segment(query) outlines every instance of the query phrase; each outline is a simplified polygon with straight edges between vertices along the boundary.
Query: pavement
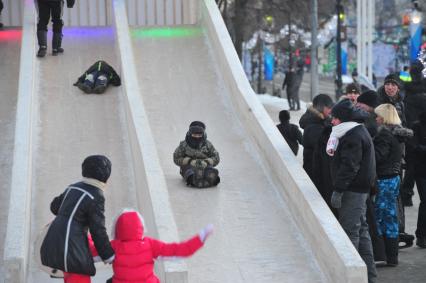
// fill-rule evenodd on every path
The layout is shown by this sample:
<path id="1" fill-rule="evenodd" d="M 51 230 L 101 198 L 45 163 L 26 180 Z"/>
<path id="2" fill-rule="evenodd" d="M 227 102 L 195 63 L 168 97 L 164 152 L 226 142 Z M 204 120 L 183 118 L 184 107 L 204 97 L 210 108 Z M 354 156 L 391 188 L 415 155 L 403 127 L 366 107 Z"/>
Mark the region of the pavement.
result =
<path id="1" fill-rule="evenodd" d="M 378 268 L 378 283 L 422 283 L 426 282 L 426 249 L 418 248 L 414 242 L 414 246 L 406 249 L 399 250 L 399 265 L 396 267 L 382 267 Z M 406 223 L 406 232 L 414 235 L 416 228 L 419 203 L 419 199 L 416 187 L 415 190 L 415 195 L 413 199 L 414 207 L 405 207 Z M 275 105 L 264 103 L 265 108 L 270 115 L 272 120 L 278 124 L 278 112 L 286 108 L 276 106 L 281 104 L 275 103 Z M 308 102 L 310 97 L 309 86 L 310 88 L 309 80 L 310 78 L 309 73 L 304 75 L 304 80 L 301 87 L 301 97 L 304 97 Z M 333 94 L 330 90 L 334 91 L 333 82 L 329 79 L 320 79 L 320 93 Z M 304 103 L 302 103 L 302 111 L 291 111 L 291 122 L 299 126 L 298 122 L 305 111 L 303 107 Z M 303 165 L 303 146 L 299 151 L 297 158 Z"/>

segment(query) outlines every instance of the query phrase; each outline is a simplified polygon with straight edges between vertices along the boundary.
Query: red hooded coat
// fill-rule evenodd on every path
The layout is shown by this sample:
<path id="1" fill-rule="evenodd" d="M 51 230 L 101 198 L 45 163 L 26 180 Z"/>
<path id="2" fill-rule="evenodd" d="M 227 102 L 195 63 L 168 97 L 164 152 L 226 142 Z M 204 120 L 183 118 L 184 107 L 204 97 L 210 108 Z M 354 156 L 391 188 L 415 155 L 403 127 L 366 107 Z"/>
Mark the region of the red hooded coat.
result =
<path id="1" fill-rule="evenodd" d="M 167 243 L 148 237 L 144 237 L 144 228 L 139 213 L 135 211 L 131 211 L 122 213 L 117 220 L 115 227 L 115 239 L 110 242 L 115 252 L 115 259 L 113 263 L 113 283 L 158 283 L 160 282 L 154 273 L 154 260 L 161 256 L 169 257 L 176 256 L 185 257 L 190 256 L 203 246 L 203 243 L 198 235 L 184 242 L 178 243 Z"/>

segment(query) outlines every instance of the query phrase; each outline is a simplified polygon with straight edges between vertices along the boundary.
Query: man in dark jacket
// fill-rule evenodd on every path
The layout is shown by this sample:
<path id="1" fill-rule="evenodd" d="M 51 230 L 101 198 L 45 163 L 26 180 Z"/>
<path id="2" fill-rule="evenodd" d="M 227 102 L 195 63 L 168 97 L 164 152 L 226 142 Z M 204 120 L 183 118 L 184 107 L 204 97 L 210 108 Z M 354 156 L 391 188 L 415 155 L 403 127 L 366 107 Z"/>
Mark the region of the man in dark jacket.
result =
<path id="1" fill-rule="evenodd" d="M 405 83 L 404 87 L 405 89 L 405 99 L 404 99 L 406 110 L 407 127 L 412 128 L 413 124 L 418 120 L 419 114 L 426 109 L 426 79 L 423 78 L 422 72 L 424 68 L 423 64 L 417 60 L 411 65 L 410 73 L 412 81 Z M 401 189 L 401 196 L 404 206 L 413 206 L 412 197 L 414 194 L 413 187 L 414 189 L 414 164 L 415 154 L 413 148 L 409 142 L 406 145 L 406 156 L 405 154 L 406 168 Z"/>
<path id="2" fill-rule="evenodd" d="M 290 121 L 290 114 L 287 110 L 284 110 L 280 111 L 279 116 L 280 124 L 276 126 L 295 155 L 297 156 L 298 151 L 299 147 L 299 144 L 302 144 L 302 134 L 297 125 L 291 124 Z"/>
<path id="3" fill-rule="evenodd" d="M 413 149 L 415 153 L 414 164 L 415 171 L 414 172 L 415 179 L 420 199 L 420 204 L 418 214 L 417 226 L 416 233 L 416 245 L 422 248 L 426 248 L 426 112 L 422 112 L 419 116 L 419 121 L 413 124 L 413 128 L 414 134 Z"/>
<path id="4" fill-rule="evenodd" d="M 104 262 L 108 263 L 112 263 L 114 256 L 114 252 L 111 246 L 105 227 L 104 205 L 105 201 L 103 193 L 108 179 L 111 173 L 111 162 L 105 156 L 99 155 L 94 155 L 86 158 L 82 165 L 82 169 L 83 181 L 71 185 L 60 195 L 53 199 L 50 208 L 52 212 L 56 216 L 49 228 L 40 250 L 41 256 L 42 264 L 49 267 L 64 271 L 65 276 L 94 276 L 96 272 L 91 252 L 90 253 L 87 234 L 90 230 L 97 252 Z"/>
<path id="5" fill-rule="evenodd" d="M 328 117 L 330 113 L 333 106 L 333 102 L 329 95 L 323 94 L 318 94 L 313 100 L 313 105 L 307 109 L 299 121 L 300 128 L 304 129 L 303 136 L 303 167 L 311 179 L 313 178 L 313 168 L 312 170 L 313 162 L 312 164 L 314 150 L 319 137 L 323 130 L 326 125 L 329 124 Z"/>
<path id="6" fill-rule="evenodd" d="M 288 104 L 289 104 L 290 110 L 296 110 L 296 105 L 295 97 L 298 90 L 298 78 L 296 73 L 293 68 L 292 66 L 285 74 L 285 78 L 283 82 L 282 88 L 283 90 L 286 88 Z"/>
<path id="7" fill-rule="evenodd" d="M 369 283 L 376 282 L 377 273 L 373 256 L 372 246 L 366 218 L 366 200 L 375 181 L 375 159 L 373 142 L 369 134 L 364 125 L 351 121 L 356 111 L 351 101 L 346 99 L 336 104 L 332 110 L 332 122 L 333 126 L 332 137 L 336 131 L 338 140 L 335 149 L 331 168 L 333 183 L 333 193 L 331 199 L 331 205 L 338 210 L 338 220 L 367 266 Z"/>
<path id="8" fill-rule="evenodd" d="M 114 86 L 121 86 L 121 79 L 112 66 L 110 66 L 107 62 L 103 61 L 97 61 L 86 70 L 85 73 L 80 76 L 77 81 L 77 82 L 73 84 L 86 93 L 92 93 L 101 94 L 105 92 L 109 84 L 111 84 Z"/>
<path id="9" fill-rule="evenodd" d="M 376 120 L 376 114 L 374 113 L 374 109 L 379 105 L 378 98 L 378 96 L 376 92 L 372 90 L 368 90 L 360 95 L 357 99 L 356 106 L 355 104 L 356 107 L 361 109 L 367 113 L 368 113 L 368 116 L 363 122 L 369 133 L 372 138 L 376 135 L 378 130 L 378 126 Z"/>
<path id="10" fill-rule="evenodd" d="M 397 74 L 390 74 L 385 77 L 383 86 L 379 88 L 377 92 L 378 94 L 379 104 L 383 104 L 388 103 L 392 104 L 396 109 L 401 120 L 402 126 L 406 126 L 406 117 L 405 106 L 403 101 L 405 97 L 401 91 L 402 87 L 402 83 L 399 78 Z"/>

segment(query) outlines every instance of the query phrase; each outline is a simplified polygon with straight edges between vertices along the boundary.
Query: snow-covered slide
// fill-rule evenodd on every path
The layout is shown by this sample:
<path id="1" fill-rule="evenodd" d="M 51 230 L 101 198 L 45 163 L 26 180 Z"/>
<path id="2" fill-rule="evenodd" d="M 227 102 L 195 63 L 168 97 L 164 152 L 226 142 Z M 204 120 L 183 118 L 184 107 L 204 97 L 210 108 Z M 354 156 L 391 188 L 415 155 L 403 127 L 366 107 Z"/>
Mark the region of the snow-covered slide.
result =
<path id="1" fill-rule="evenodd" d="M 366 269 L 358 254 L 287 146 L 283 144 L 281 137 L 264 109 L 258 101 L 245 76 L 214 0 L 199 1 L 198 12 L 199 19 L 196 25 L 161 28 L 134 28 L 130 30 L 140 91 L 166 179 L 169 194 L 180 237 L 185 238 L 207 222 L 213 222 L 216 228 L 215 235 L 201 252 L 189 261 L 189 282 L 366 282 Z M 196 190 L 185 187 L 172 160 L 173 151 L 183 138 L 192 119 L 206 122 L 208 136 L 222 156 L 219 168 L 222 181 L 218 187 L 205 190 Z"/>
<path id="2" fill-rule="evenodd" d="M 22 34 L 21 29 L 13 28 L 6 28 L 0 31 L 0 87 L 0 141 L 0 174 L 2 180 L 0 186 L 0 218 L 0 238 L 4 239 L 6 235 L 7 218 L 9 205 L 9 199 L 12 167 L 14 131 L 16 111 L 16 105 L 18 94 L 18 83 L 20 56 L 21 36 Z M 3 254 L 4 248 L 4 241 L 0 240 L 0 255 L 4 255 Z M 3 257 L 0 257 L 0 274 L 3 274 Z M 0 275 L 0 282 L 3 276 Z"/>
<path id="3" fill-rule="evenodd" d="M 176 228 L 166 194 L 156 197 L 156 192 L 150 193 L 150 189 L 162 182 L 161 171 L 146 177 L 147 168 L 155 168 L 155 159 L 151 157 L 142 157 L 135 131 L 144 132 L 145 137 L 149 135 L 149 129 L 134 125 L 133 117 L 127 112 L 129 103 L 124 87 L 110 87 L 104 95 L 87 95 L 72 85 L 91 64 L 98 60 L 105 60 L 120 71 L 121 58 L 117 52 L 115 25 L 95 27 L 70 27 L 64 28 L 63 46 L 66 54 L 51 57 L 50 38 L 47 57 L 41 59 L 35 58 L 35 16 L 34 1 L 25 0 L 18 101 L 14 141 L 13 166 L 11 180 L 11 191 L 7 221 L 4 257 L 4 268 L 0 277 L 1 281 L 10 282 L 57 282 L 40 271 L 35 257 L 39 256 L 39 251 L 35 249 L 35 241 L 41 228 L 54 218 L 49 209 L 51 200 L 65 189 L 68 184 L 81 180 L 81 163 L 86 156 L 93 154 L 103 154 L 109 157 L 112 162 L 112 174 L 105 192 L 106 200 L 106 226 L 110 228 L 112 219 L 124 208 L 138 208 L 143 214 L 147 224 L 148 234 L 156 237 L 163 236 L 163 230 L 167 232 L 163 238 L 173 241 L 177 240 Z M 180 262 L 173 265 L 161 265 L 159 272 L 160 278 L 169 278 L 171 282 L 181 282 L 173 278 L 186 278 L 186 265 Z M 94 282 L 104 282 L 112 275 L 111 267 L 100 265 Z M 161 207 L 161 211 L 156 214 L 152 210 Z M 156 225 L 168 227 L 161 231 Z"/>

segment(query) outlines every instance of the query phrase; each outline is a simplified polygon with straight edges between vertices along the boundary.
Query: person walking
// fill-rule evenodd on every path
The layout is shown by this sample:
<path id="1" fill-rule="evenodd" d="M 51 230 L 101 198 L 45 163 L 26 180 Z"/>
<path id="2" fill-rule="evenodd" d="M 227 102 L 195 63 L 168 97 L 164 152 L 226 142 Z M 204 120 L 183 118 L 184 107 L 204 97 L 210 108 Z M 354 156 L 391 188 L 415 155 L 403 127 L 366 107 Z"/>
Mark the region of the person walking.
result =
<path id="1" fill-rule="evenodd" d="M 41 246 L 40 252 L 42 264 L 49 267 L 64 271 L 64 275 L 65 283 L 90 283 L 90 276 L 94 276 L 96 271 L 91 251 L 89 249 L 87 233 L 89 229 L 93 238 L 94 244 L 102 260 L 106 263 L 110 263 L 114 260 L 115 254 L 112 248 L 106 231 L 105 224 L 104 208 L 105 200 L 103 192 L 111 173 L 111 163 L 109 159 L 102 155 L 92 155 L 84 159 L 82 166 L 82 172 L 83 180 L 71 185 L 61 194 L 53 199 L 50 206 L 50 210 L 56 216 L 51 224 Z"/>
<path id="2" fill-rule="evenodd" d="M 277 127 L 283 137 L 295 155 L 297 156 L 299 148 L 299 144 L 302 144 L 302 134 L 298 126 L 290 123 L 290 115 L 289 111 L 285 110 L 283 110 L 279 112 L 279 116 L 280 124 L 277 125 Z"/>
<path id="3" fill-rule="evenodd" d="M 363 124 L 352 121 L 357 111 L 352 102 L 348 99 L 344 99 L 336 104 L 332 109 L 332 122 L 333 128 L 327 146 L 326 150 L 328 154 L 333 156 L 331 168 L 333 185 L 333 192 L 331 198 L 331 205 L 338 210 L 338 220 L 344 230 L 366 264 L 368 272 L 368 283 L 376 283 L 377 273 L 374 260 L 371 240 L 366 219 L 366 201 L 368 197 L 375 180 L 375 163 L 374 146 L 371 137 Z"/>
<path id="4" fill-rule="evenodd" d="M 289 70 L 285 73 L 285 78 L 283 82 L 282 89 L 283 91 L 286 87 L 287 98 L 289 106 L 289 110 L 291 111 L 296 110 L 296 104 L 295 97 L 297 92 L 298 84 L 298 78 L 296 72 L 295 72 L 293 67 L 291 66 Z"/>

